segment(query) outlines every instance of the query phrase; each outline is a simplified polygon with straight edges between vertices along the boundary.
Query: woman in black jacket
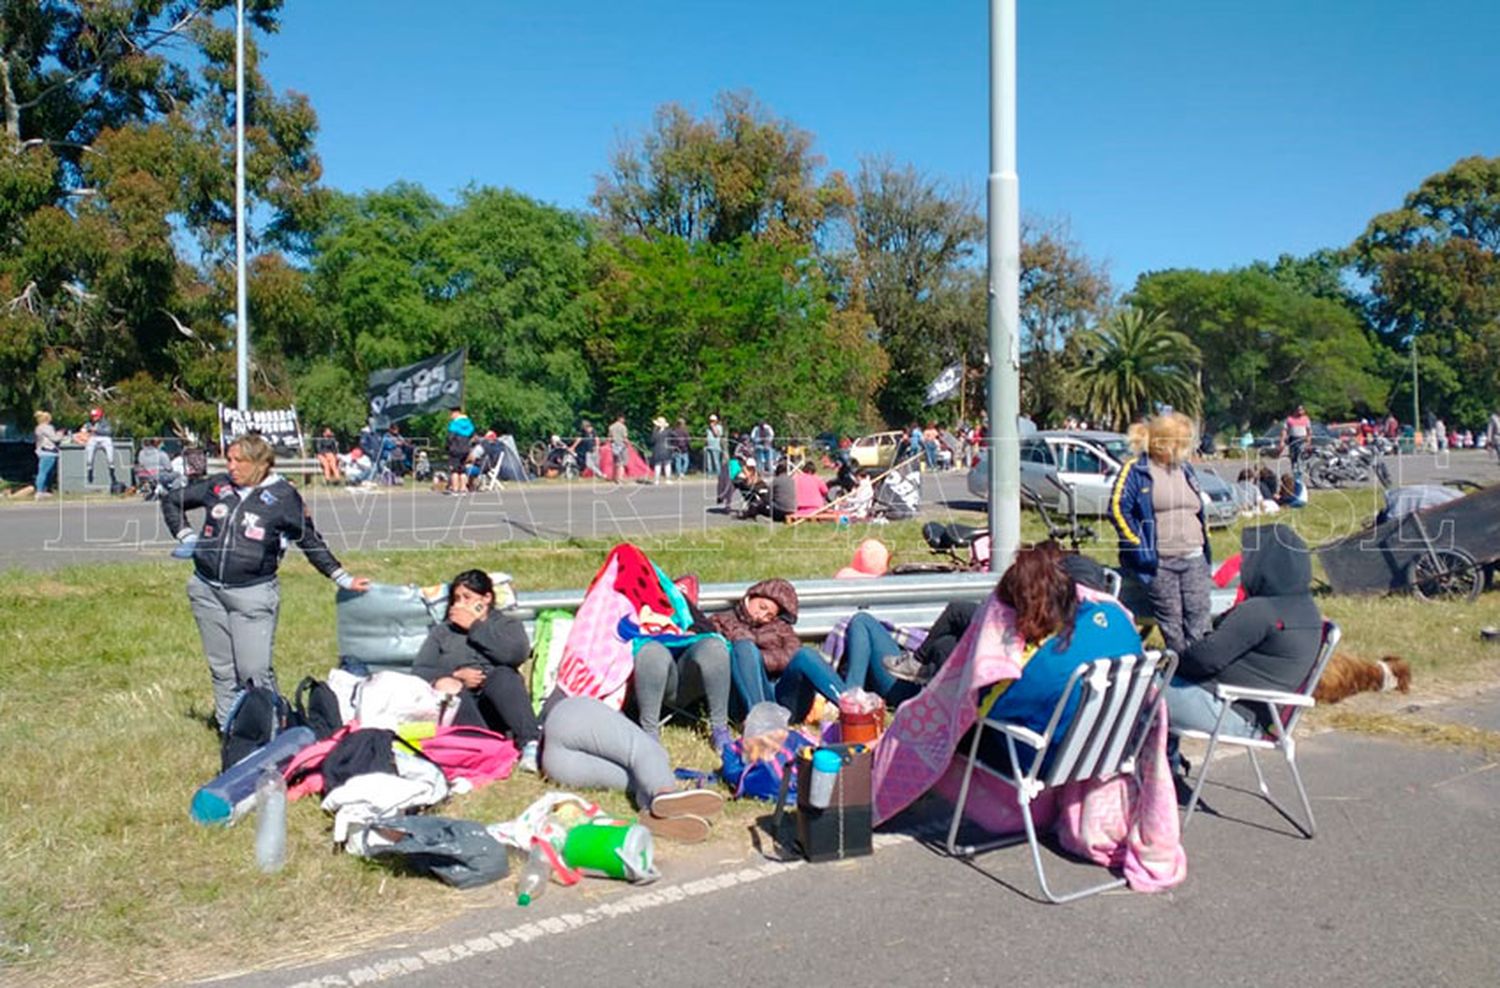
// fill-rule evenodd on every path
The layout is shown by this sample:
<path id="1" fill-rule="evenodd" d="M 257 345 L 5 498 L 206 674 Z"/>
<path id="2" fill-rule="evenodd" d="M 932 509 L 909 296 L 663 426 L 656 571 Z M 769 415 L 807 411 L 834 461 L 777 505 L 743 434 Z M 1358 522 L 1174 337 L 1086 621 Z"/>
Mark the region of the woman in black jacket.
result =
<path id="1" fill-rule="evenodd" d="M 1185 650 L 1166 696 L 1172 726 L 1212 732 L 1223 704 L 1212 691 L 1216 683 L 1281 691 L 1299 691 L 1312 671 L 1321 643 L 1322 617 L 1310 593 L 1311 567 L 1307 544 L 1289 527 L 1277 524 L 1244 529 L 1242 537 L 1241 583 L 1246 597 L 1223 616 L 1214 632 Z M 1232 708 L 1224 720 L 1224 733 L 1236 736 L 1256 736 L 1268 726 L 1247 710 Z"/>
<path id="2" fill-rule="evenodd" d="M 456 722 L 485 727 L 512 736 L 522 749 L 520 768 L 537 773 L 537 749 L 541 733 L 528 689 L 518 670 L 530 654 L 530 643 L 523 624 L 513 616 L 494 611 L 494 587 L 489 575 L 473 568 L 457 575 L 451 580 L 446 620 L 432 628 L 414 663 L 412 672 L 442 690 L 459 693 L 460 704 Z"/>

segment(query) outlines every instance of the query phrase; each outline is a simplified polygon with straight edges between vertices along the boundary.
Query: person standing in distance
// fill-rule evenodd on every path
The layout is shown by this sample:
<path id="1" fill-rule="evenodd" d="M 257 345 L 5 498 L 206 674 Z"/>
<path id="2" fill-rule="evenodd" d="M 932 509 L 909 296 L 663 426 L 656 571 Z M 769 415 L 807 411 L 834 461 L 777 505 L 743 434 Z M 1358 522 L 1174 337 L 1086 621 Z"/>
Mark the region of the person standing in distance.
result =
<path id="1" fill-rule="evenodd" d="M 114 427 L 112 421 L 104 415 L 102 408 L 94 406 L 89 413 L 89 421 L 82 426 L 80 432 L 86 436 L 85 447 L 86 483 L 91 486 L 94 484 L 94 468 L 96 452 L 103 449 L 110 478 L 112 494 L 119 485 L 115 465 L 115 453 L 113 441 Z"/>
<path id="2" fill-rule="evenodd" d="M 1312 434 L 1311 423 L 1304 406 L 1299 403 L 1292 414 L 1287 417 L 1283 424 L 1281 440 L 1289 458 L 1293 476 L 1300 479 L 1302 474 L 1302 462 L 1308 452 Z"/>
<path id="3" fill-rule="evenodd" d="M 216 720 L 222 731 L 236 697 L 250 684 L 275 687 L 272 647 L 279 610 L 278 570 L 285 542 L 296 542 L 314 568 L 346 589 L 364 593 L 371 581 L 346 572 L 324 542 L 297 490 L 274 470 L 275 452 L 263 437 L 249 433 L 229 443 L 226 470 L 169 493 L 161 504 L 165 523 L 180 543 L 173 556 L 193 559 L 194 569 L 186 590 L 209 666 L 214 695 Z M 195 534 L 185 513 L 197 508 L 205 510 L 201 530 Z"/>
<path id="4" fill-rule="evenodd" d="M 625 413 L 619 413 L 609 427 L 607 431 L 612 459 L 612 478 L 616 484 L 624 484 L 629 444 L 629 430 L 625 423 Z"/>

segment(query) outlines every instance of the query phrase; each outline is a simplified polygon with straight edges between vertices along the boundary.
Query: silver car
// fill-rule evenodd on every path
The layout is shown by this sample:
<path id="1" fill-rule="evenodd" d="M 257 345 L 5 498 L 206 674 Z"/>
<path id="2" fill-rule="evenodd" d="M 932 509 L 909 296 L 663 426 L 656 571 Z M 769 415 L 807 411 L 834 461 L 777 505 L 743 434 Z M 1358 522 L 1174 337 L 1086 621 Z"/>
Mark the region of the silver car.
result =
<path id="1" fill-rule="evenodd" d="M 1066 497 L 1050 477 L 1072 488 L 1079 515 L 1108 515 L 1113 485 L 1130 451 L 1126 436 L 1116 432 L 1047 430 L 1036 432 L 1020 440 L 1020 473 L 1023 486 L 1039 495 L 1049 510 L 1067 511 Z M 1232 489 L 1215 474 L 1203 470 L 1198 474 L 1203 495 L 1206 519 L 1211 528 L 1231 524 L 1237 515 Z M 987 453 L 983 453 L 966 478 L 970 494 L 982 499 L 988 498 L 989 478 Z"/>

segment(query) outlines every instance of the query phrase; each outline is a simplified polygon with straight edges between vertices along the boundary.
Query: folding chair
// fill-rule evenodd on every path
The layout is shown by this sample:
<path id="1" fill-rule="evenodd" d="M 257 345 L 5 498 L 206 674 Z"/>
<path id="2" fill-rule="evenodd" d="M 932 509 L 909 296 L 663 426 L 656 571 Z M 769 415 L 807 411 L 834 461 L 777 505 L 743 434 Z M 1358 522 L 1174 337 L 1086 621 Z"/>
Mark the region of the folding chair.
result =
<path id="1" fill-rule="evenodd" d="M 1011 786 L 1016 794 L 1041 891 L 1050 902 L 1063 903 L 1125 885 L 1123 877 L 1062 895 L 1053 894 L 1046 878 L 1030 804 L 1044 791 L 1074 782 L 1109 779 L 1135 771 L 1137 757 L 1157 715 L 1157 700 L 1176 667 L 1176 654 L 1169 652 L 1087 661 L 1073 671 L 1041 735 L 1025 727 L 984 717 L 977 721 L 945 848 L 951 855 L 971 860 L 980 852 L 1021 842 L 1015 834 L 981 845 L 957 845 L 957 837 L 976 767 Z M 977 758 L 984 731 L 999 731 L 1004 737 L 1010 763 L 1008 775 L 991 768 Z M 1077 702 L 1073 719 L 1060 738 L 1056 736 L 1061 716 L 1076 693 Z M 1034 752 L 1028 771 L 1021 771 L 1017 741 Z"/>
<path id="2" fill-rule="evenodd" d="M 1197 805 L 1216 749 L 1220 744 L 1244 748 L 1255 773 L 1261 796 L 1308 839 L 1314 838 L 1316 822 L 1296 761 L 1296 744 L 1294 732 L 1305 710 L 1315 706 L 1313 693 L 1341 637 L 1341 630 L 1334 621 L 1323 620 L 1322 643 L 1313 668 L 1299 692 L 1286 692 L 1217 684 L 1214 692 L 1224 702 L 1212 733 L 1193 729 L 1173 730 L 1173 734 L 1181 738 L 1207 739 L 1208 745 L 1197 780 L 1185 810 L 1182 827 L 1185 831 Z M 1272 796 L 1256 755 L 1256 750 L 1279 750 L 1284 757 L 1307 821 L 1305 827 Z M 1272 727 L 1268 733 L 1252 737 L 1242 737 L 1222 734 L 1222 728 L 1231 705 L 1236 702 L 1259 703 L 1269 711 Z"/>

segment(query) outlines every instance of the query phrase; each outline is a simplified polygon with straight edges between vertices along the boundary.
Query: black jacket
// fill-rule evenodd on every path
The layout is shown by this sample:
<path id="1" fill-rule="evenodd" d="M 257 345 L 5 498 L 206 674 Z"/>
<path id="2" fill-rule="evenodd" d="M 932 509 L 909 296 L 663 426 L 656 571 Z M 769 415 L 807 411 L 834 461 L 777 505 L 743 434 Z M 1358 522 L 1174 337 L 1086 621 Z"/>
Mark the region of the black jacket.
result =
<path id="1" fill-rule="evenodd" d="M 485 619 L 472 625 L 467 633 L 444 621 L 433 627 L 421 647 L 412 669 L 413 674 L 431 682 L 460 668 L 471 667 L 487 670 L 500 666 L 518 668 L 530 654 L 530 643 L 522 622 L 512 616 L 491 611 Z"/>
<path id="2" fill-rule="evenodd" d="M 1309 550 L 1294 530 L 1282 525 L 1268 525 L 1243 530 L 1241 580 L 1248 597 L 1229 611 L 1212 634 L 1191 646 L 1181 658 L 1177 674 L 1192 682 L 1210 681 L 1253 688 L 1293 691 L 1301 689 L 1315 662 L 1321 642 L 1322 618 L 1310 593 L 1311 567 Z"/>
<path id="3" fill-rule="evenodd" d="M 349 578 L 316 529 L 297 490 L 278 474 L 271 474 L 242 500 L 227 473 L 219 473 L 168 494 L 161 504 L 166 527 L 180 539 L 192 530 L 185 513 L 198 507 L 206 510 L 193 558 L 197 575 L 218 586 L 239 587 L 264 583 L 274 578 L 287 541 L 297 543 L 317 571 L 337 581 Z"/>

